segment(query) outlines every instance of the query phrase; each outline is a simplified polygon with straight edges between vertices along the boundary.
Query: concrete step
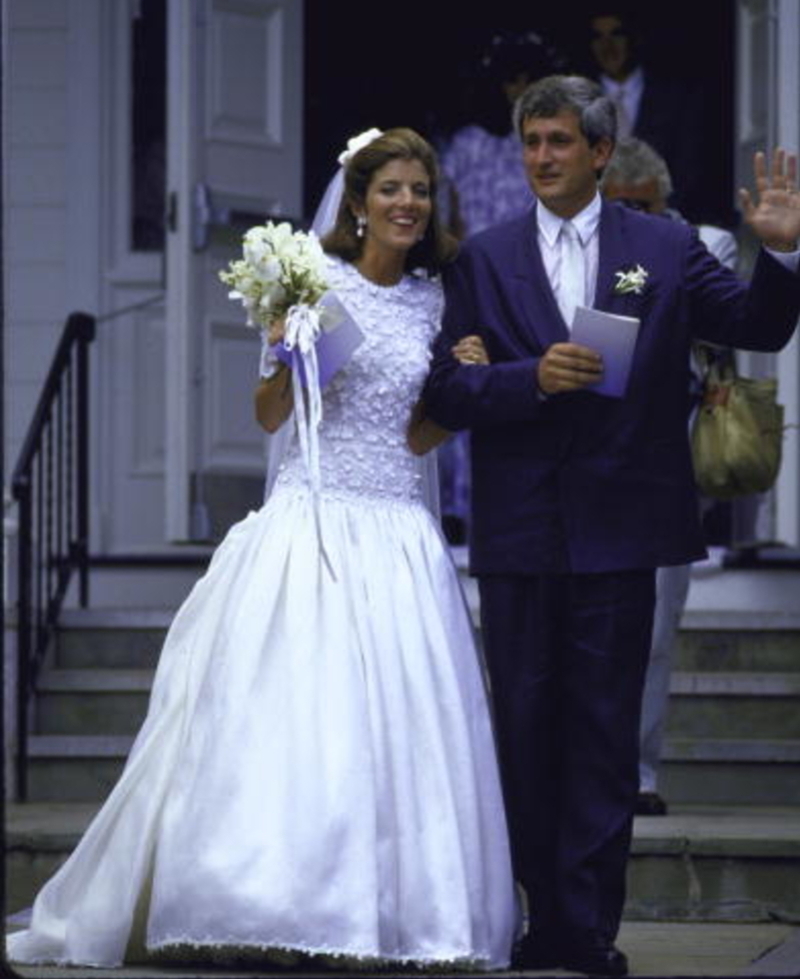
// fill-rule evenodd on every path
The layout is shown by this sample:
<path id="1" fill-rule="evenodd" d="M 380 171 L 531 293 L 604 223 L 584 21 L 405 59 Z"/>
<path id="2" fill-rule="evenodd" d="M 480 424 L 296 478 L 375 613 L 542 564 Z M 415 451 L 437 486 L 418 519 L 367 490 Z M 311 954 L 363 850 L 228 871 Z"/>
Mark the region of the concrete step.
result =
<path id="1" fill-rule="evenodd" d="M 770 922 L 640 921 L 623 920 L 617 943 L 629 959 L 631 979 L 663 979 L 667 977 L 706 977 L 710 979 L 729 979 L 733 977 L 787 977 L 795 979 L 800 975 L 800 930 L 788 924 Z M 114 979 L 214 979 L 285 974 L 286 966 L 278 972 L 275 967 L 262 961 L 258 964 L 247 958 L 214 954 L 185 961 L 171 961 L 167 969 L 162 962 L 127 963 L 113 969 Z M 98 969 L 87 966 L 27 966 L 15 964 L 13 974 L 24 979 L 98 979 Z M 291 979 L 319 979 L 320 968 L 317 964 L 290 967 Z M 486 975 L 534 976 L 538 979 L 579 975 L 559 970 L 552 971 L 495 973 Z M 405 979 L 410 969 L 393 970 L 381 969 L 382 979 Z M 448 969 L 449 979 L 474 979 L 475 971 L 459 973 Z M 12 921 L 9 931 L 23 926 Z"/>
<path id="2" fill-rule="evenodd" d="M 91 735 L 105 735 L 136 734 L 146 713 L 154 674 L 153 670 L 120 669 L 63 669 L 45 671 L 39 679 L 35 726 L 38 734 Z"/>
<path id="3" fill-rule="evenodd" d="M 32 735 L 28 740 L 28 796 L 31 802 L 100 802 L 107 796 L 120 776 L 134 739 L 128 735 L 51 735 Z"/>
<path id="4" fill-rule="evenodd" d="M 748 739 L 668 738 L 664 745 L 659 775 L 659 790 L 670 802 L 700 805 L 744 805 L 755 801 L 764 805 L 779 805 L 800 806 L 800 739 Z"/>
<path id="5" fill-rule="evenodd" d="M 683 620 L 695 614 L 706 617 L 716 615 L 725 617 L 731 615 L 762 616 L 765 628 L 774 628 L 797 621 L 800 611 L 798 596 L 800 592 L 800 570 L 788 567 L 739 569 L 721 567 L 719 561 L 721 555 L 712 553 L 710 562 L 693 564 L 691 582 Z"/>
<path id="6" fill-rule="evenodd" d="M 63 863 L 75 847 L 98 808 L 98 803 L 37 802 L 33 801 L 23 804 L 7 803 L 5 813 L 5 877 L 6 891 L 5 912 L 10 913 L 29 907 L 41 887 Z"/>
<path id="7" fill-rule="evenodd" d="M 685 612 L 677 638 L 675 654 L 675 667 L 679 670 L 697 672 L 728 671 L 800 673 L 800 614 L 723 613 L 698 613 Z"/>
<path id="8" fill-rule="evenodd" d="M 688 672 L 736 671 L 800 673 L 800 611 L 763 612 L 728 609 L 722 611 L 686 609 L 678 636 L 676 654 L 676 669 Z M 62 629 L 56 663 L 61 666 L 111 666 L 150 667 L 156 662 L 164 635 L 181 600 L 173 601 L 162 595 L 162 600 L 149 605 L 142 601 L 135 607 L 94 607 L 90 609 L 65 609 L 62 615 Z M 478 625 L 478 597 L 476 580 L 461 573 L 462 582 L 474 622 Z"/>
<path id="9" fill-rule="evenodd" d="M 744 805 L 755 800 L 764 805 L 800 805 L 800 740 L 669 738 L 665 743 L 660 774 L 660 790 L 671 803 L 705 805 Z M 122 735 L 50 735 L 33 735 L 29 740 L 29 796 L 32 801 L 97 801 L 105 798 L 122 771 L 134 737 Z"/>
<path id="10" fill-rule="evenodd" d="M 700 673 L 678 672 L 672 676 L 668 733 L 681 738 L 800 738 L 800 675 L 776 673 Z M 35 730 L 41 734 L 123 734 L 136 732 L 145 714 L 154 673 L 152 669 L 115 668 L 45 670 L 39 680 Z M 115 646 L 113 638 L 106 630 L 99 639 L 110 655 Z M 118 644 L 131 649 L 130 635 L 126 635 L 127 642 Z"/>
<path id="11" fill-rule="evenodd" d="M 63 612 L 54 657 L 54 665 L 61 668 L 88 668 L 155 669 L 166 632 L 175 613 L 169 609 L 74 609 Z"/>
<path id="12" fill-rule="evenodd" d="M 628 920 L 660 920 L 772 921 L 797 922 L 800 918 L 800 807 L 743 806 L 672 806 L 667 817 L 636 817 L 628 880 L 628 894 L 625 913 Z"/>
<path id="13" fill-rule="evenodd" d="M 699 672 L 677 671 L 671 676 L 669 713 L 667 723 L 667 734 L 682 738 L 713 738 L 800 739 L 800 673 L 769 672 L 765 673 L 720 671 L 716 672 Z"/>
<path id="14" fill-rule="evenodd" d="M 676 669 L 689 671 L 738 670 L 755 671 L 800 672 L 800 571 L 732 570 L 714 568 L 693 570 L 688 599 L 682 618 L 676 648 Z M 451 549 L 474 624 L 479 629 L 479 598 L 477 580 L 467 574 L 467 548 L 458 547 Z"/>
<path id="15" fill-rule="evenodd" d="M 662 785 L 669 800 L 686 803 L 742 803 L 756 799 L 773 804 L 796 804 L 800 791 L 796 742 L 800 735 L 800 673 L 778 668 L 797 664 L 794 615 L 777 622 L 781 628 L 766 632 L 762 616 L 752 614 L 733 616 L 728 611 L 722 619 L 712 615 L 682 631 L 683 661 L 705 666 L 703 670 L 677 670 L 673 676 Z M 31 798 L 71 800 L 103 798 L 123 767 L 127 746 L 114 738 L 136 733 L 147 709 L 149 684 L 173 613 L 165 609 L 67 610 L 54 658 L 58 668 L 43 673 L 36 715 L 36 734 L 49 737 L 31 742 Z M 757 663 L 767 665 L 767 670 L 744 669 Z M 56 736 L 65 735 L 63 751 Z"/>
<path id="16" fill-rule="evenodd" d="M 665 817 L 636 817 L 628 879 L 628 894 L 625 915 L 628 921 L 700 920 L 764 922 L 775 921 L 797 921 L 800 916 L 800 809 L 794 808 L 744 807 L 674 807 Z M 7 912 L 12 913 L 29 906 L 36 892 L 73 849 L 98 807 L 97 803 L 9 804 L 6 819 L 6 850 Z"/>
<path id="17" fill-rule="evenodd" d="M 800 977 L 800 930 L 788 924 L 769 922 L 642 921 L 622 920 L 618 943 L 629 959 L 631 979 L 663 979 L 667 977 L 706 977 L 710 979 L 729 979 L 733 977 Z M 113 969 L 114 979 L 219 979 L 230 976 L 249 977 L 286 974 L 284 968 L 279 972 L 265 963 L 253 964 L 252 960 L 214 955 L 190 961 L 171 961 L 167 969 L 162 962 L 127 963 Z M 27 966 L 15 964 L 13 974 L 24 979 L 98 979 L 98 969 L 86 966 Z M 321 967 L 297 965 L 291 968 L 292 979 L 318 979 Z M 559 970 L 545 972 L 504 973 L 509 976 L 534 976 L 538 979 L 579 975 Z M 395 970 L 381 970 L 382 979 L 404 979 L 409 973 L 409 969 Z M 448 969 L 449 979 L 474 979 L 475 972 L 457 973 Z M 9 931 L 23 926 L 12 921 Z"/>
<path id="18" fill-rule="evenodd" d="M 91 556 L 90 561 L 89 583 L 90 603 L 94 609 L 148 608 L 176 609 L 205 570 L 214 548 L 204 545 L 166 545 L 159 551 L 151 549 L 146 552 L 121 555 Z M 79 608 L 77 582 L 72 582 L 65 597 L 66 608 Z"/>

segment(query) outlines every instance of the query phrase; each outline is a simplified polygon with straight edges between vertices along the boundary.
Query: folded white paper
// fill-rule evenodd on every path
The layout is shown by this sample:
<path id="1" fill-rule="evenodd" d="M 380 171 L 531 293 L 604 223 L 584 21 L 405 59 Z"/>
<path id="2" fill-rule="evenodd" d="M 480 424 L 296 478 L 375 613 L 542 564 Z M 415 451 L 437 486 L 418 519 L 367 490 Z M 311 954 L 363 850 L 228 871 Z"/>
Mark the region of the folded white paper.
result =
<path id="1" fill-rule="evenodd" d="M 336 373 L 348 362 L 359 345 L 363 342 L 364 334 L 339 300 L 335 293 L 330 290 L 320 299 L 322 328 L 316 343 L 320 388 L 324 389 Z M 291 366 L 293 362 L 292 352 L 286 350 L 282 341 L 273 346 L 277 358 Z M 305 385 L 305 378 L 301 378 Z M 300 368 L 302 375 L 302 362 Z"/>
<path id="2" fill-rule="evenodd" d="M 602 357 L 604 369 L 602 380 L 590 386 L 592 391 L 614 397 L 624 397 L 627 387 L 635 345 L 640 323 L 638 318 L 618 315 L 580 306 L 576 309 L 571 331 L 571 340 L 594 350 Z"/>

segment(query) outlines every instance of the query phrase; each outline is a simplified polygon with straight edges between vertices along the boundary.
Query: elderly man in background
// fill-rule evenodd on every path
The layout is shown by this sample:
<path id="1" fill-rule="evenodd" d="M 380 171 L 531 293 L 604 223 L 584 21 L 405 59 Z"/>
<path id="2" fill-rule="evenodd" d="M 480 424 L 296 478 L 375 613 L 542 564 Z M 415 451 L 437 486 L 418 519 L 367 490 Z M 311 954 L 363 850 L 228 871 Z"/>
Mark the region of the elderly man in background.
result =
<path id="1" fill-rule="evenodd" d="M 656 579 L 656 603 L 651 644 L 644 689 L 640 730 L 639 789 L 636 807 L 637 815 L 663 815 L 667 813 L 667 804 L 658 790 L 658 774 L 668 707 L 670 683 L 677 633 L 689 591 L 691 564 L 658 568 Z M 620 140 L 602 178 L 601 190 L 606 200 L 616 200 L 634 209 L 676 220 L 684 220 L 679 212 L 668 206 L 674 186 L 666 162 L 648 143 L 632 137 Z M 729 268 L 736 269 L 738 254 L 736 239 L 729 231 L 710 225 L 698 225 L 697 229 L 700 239 L 717 259 Z"/>

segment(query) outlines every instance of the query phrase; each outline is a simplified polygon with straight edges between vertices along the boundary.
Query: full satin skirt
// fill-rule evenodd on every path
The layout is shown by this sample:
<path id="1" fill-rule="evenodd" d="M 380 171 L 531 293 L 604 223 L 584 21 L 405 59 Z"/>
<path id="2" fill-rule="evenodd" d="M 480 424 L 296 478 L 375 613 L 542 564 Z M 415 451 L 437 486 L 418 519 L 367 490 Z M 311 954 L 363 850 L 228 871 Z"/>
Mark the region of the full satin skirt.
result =
<path id="1" fill-rule="evenodd" d="M 319 501 L 326 565 L 309 495 L 278 490 L 264 507 L 232 528 L 172 623 L 159 662 L 147 715 L 121 778 L 68 861 L 37 896 L 29 929 L 8 938 L 11 961 L 114 965 L 155 949 L 279 949 L 380 960 L 469 963 L 490 969 L 507 965 L 515 923 L 515 905 L 503 808 L 484 682 L 455 568 L 430 515 L 421 505 L 343 496 Z"/>

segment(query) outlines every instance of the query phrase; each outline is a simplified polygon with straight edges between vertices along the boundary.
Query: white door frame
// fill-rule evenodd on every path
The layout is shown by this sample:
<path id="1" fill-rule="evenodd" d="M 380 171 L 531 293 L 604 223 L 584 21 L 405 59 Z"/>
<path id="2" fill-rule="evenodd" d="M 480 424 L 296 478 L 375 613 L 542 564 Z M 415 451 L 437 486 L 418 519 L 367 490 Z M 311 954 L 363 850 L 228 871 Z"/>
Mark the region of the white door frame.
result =
<path id="1" fill-rule="evenodd" d="M 166 536 L 171 541 L 191 540 L 204 523 L 202 496 L 192 504 L 192 477 L 196 497 L 207 473 L 257 472 L 263 476 L 264 448 L 252 418 L 252 401 L 248 399 L 246 421 L 241 401 L 237 412 L 230 410 L 230 384 L 242 388 L 242 373 L 252 365 L 248 378 L 255 384 L 258 339 L 243 328 L 244 314 L 227 301 L 217 277 L 217 264 L 235 256 L 228 246 L 215 242 L 203 219 L 205 205 L 216 200 L 264 219 L 275 212 L 300 217 L 302 194 L 302 60 L 303 0 L 168 0 L 168 140 L 167 187 L 174 219 L 167 231 L 166 374 Z"/>
<path id="2" fill-rule="evenodd" d="M 190 439 L 193 402 L 191 380 L 194 347 L 191 326 L 198 321 L 194 293 L 190 287 L 192 263 L 191 214 L 195 113 L 186 107 L 194 107 L 196 98 L 194 43 L 195 5 L 168 0 L 168 122 L 167 191 L 169 202 L 170 225 L 167 229 L 166 261 L 168 285 L 166 304 L 167 337 L 166 350 L 167 377 L 166 398 L 166 469 L 165 473 L 166 535 L 169 540 L 189 539 L 189 520 L 190 483 L 193 457 Z"/>
<path id="3" fill-rule="evenodd" d="M 781 399 L 785 408 L 785 419 L 788 425 L 783 444 L 783 459 L 776 490 L 776 535 L 779 540 L 796 547 L 800 545 L 800 417 L 800 340 L 796 332 L 791 342 L 778 358 L 778 382 Z M 796 152 L 800 152 L 800 0 L 772 0 L 773 28 L 776 33 L 774 70 L 772 76 L 775 80 L 775 145 Z"/>

